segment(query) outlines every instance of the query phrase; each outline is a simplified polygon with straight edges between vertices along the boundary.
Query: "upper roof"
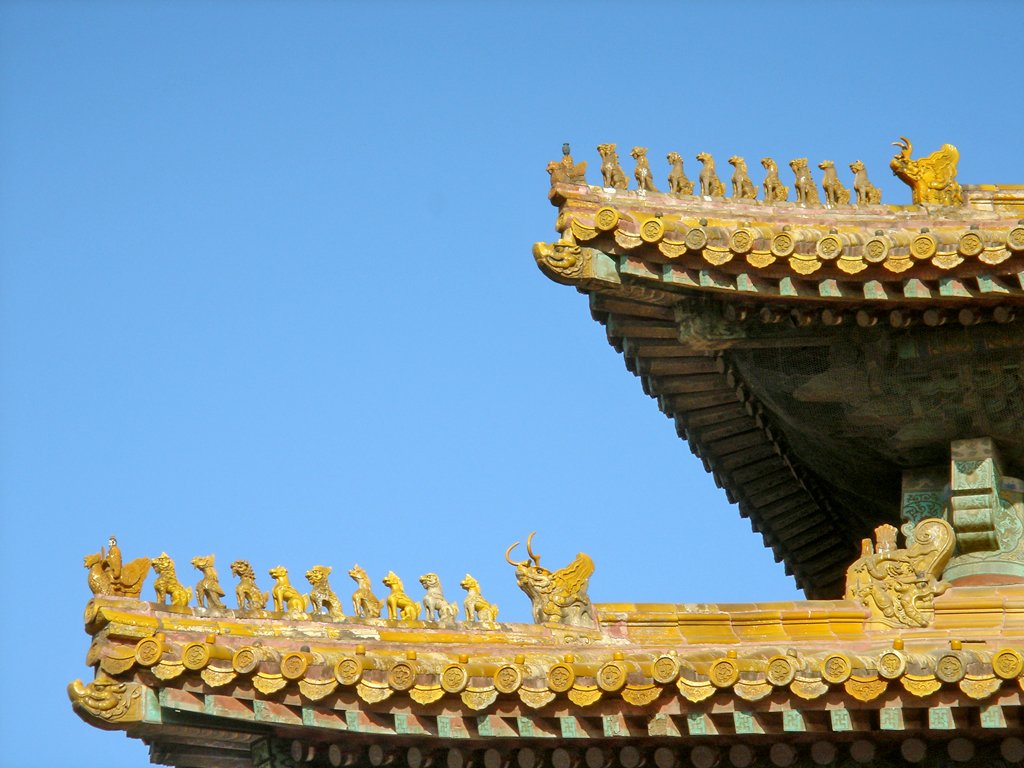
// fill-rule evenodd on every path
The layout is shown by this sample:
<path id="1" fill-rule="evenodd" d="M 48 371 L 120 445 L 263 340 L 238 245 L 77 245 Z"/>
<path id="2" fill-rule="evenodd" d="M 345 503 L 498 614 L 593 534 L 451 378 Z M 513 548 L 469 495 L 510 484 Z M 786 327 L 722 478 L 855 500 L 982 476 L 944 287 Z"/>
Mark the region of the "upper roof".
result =
<path id="1" fill-rule="evenodd" d="M 697 455 L 810 597 L 833 597 L 841 592 L 843 570 L 856 556 L 857 544 L 877 523 L 898 521 L 901 470 L 947 463 L 951 441 L 988 434 L 998 443 L 1011 474 L 1024 468 L 1024 338 L 1017 316 L 1024 310 L 1024 186 L 955 186 L 962 204 L 883 205 L 864 198 L 861 205 L 842 204 L 843 194 L 825 191 L 835 203 L 795 202 L 748 199 L 757 190 L 739 180 L 730 198 L 707 177 L 702 182 L 717 195 L 698 196 L 645 189 L 627 190 L 611 145 L 602 145 L 604 174 L 620 188 L 580 184 L 579 167 L 567 156 L 552 171 L 551 201 L 558 209 L 556 243 L 536 243 L 533 254 L 545 275 L 589 295 L 592 315 L 606 326 L 609 340 Z M 643 180 L 643 148 L 636 148 L 637 178 Z M 669 187 L 685 190 L 677 175 Z M 794 161 L 800 175 L 807 164 Z M 705 170 L 714 163 L 704 154 Z"/>

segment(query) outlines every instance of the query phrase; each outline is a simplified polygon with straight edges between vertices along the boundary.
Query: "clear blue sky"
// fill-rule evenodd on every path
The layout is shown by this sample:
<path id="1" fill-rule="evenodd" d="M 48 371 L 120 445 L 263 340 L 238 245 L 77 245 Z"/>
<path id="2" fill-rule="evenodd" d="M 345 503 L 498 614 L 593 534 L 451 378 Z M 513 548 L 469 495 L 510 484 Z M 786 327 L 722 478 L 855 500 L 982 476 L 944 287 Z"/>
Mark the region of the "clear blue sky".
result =
<path id="1" fill-rule="evenodd" d="M 534 529 L 545 564 L 562 565 L 583 549 L 597 561 L 590 594 L 597 601 L 789 600 L 796 590 L 613 351 L 578 293 L 547 281 L 534 266 L 530 244 L 554 236 L 545 165 L 567 140 L 597 175 L 596 143 L 645 144 L 663 185 L 666 154 L 833 159 L 840 170 L 859 157 L 891 203 L 910 199 L 886 169 L 893 139 L 907 134 L 922 152 L 951 141 L 961 150 L 961 182 L 1024 182 L 1020 4 L 665 5 L 581 4 L 232 3 L 5 3 L 0 8 L 0 488 L 5 599 L 0 647 L 6 670 L 0 701 L 0 766 L 147 765 L 144 745 L 87 727 L 73 715 L 63 688 L 74 677 L 90 678 L 81 614 L 89 595 L 81 559 L 116 532 L 126 557 L 171 553 L 184 580 L 196 581 L 190 557 L 214 552 L 229 590 L 228 563 L 246 556 L 260 571 L 281 563 L 298 575 L 317 562 L 335 566 L 334 588 L 351 593 L 343 570 L 358 560 L 377 581 L 392 567 L 413 586 L 419 574 L 434 569 L 455 598 L 462 575 L 472 571 L 508 620 L 527 620 L 529 607 L 502 558 L 504 547 Z"/>

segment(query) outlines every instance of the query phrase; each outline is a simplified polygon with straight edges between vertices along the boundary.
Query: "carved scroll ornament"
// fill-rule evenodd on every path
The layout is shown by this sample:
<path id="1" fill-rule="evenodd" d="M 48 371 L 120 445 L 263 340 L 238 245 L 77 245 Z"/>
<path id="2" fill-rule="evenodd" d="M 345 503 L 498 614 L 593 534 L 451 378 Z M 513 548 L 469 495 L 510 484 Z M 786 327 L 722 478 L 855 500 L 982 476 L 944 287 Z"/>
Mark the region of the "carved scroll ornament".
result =
<path id="1" fill-rule="evenodd" d="M 845 597 L 859 602 L 869 608 L 873 618 L 894 626 L 927 627 L 934 617 L 933 599 L 937 596 L 943 594 L 949 585 L 939 579 L 953 551 L 955 540 L 953 528 L 944 520 L 932 518 L 921 521 L 913 530 L 914 545 L 905 549 L 896 549 L 896 529 L 889 524 L 876 528 L 876 544 L 867 539 L 862 540 L 862 556 L 850 566 L 847 572 Z"/>

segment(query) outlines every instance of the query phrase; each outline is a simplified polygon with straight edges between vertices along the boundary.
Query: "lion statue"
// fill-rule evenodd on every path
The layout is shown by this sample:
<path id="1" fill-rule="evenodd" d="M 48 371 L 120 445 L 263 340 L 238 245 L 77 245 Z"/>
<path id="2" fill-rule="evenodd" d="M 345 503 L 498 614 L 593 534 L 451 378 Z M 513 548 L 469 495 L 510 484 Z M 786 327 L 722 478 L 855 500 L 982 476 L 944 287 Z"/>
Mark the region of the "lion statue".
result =
<path id="1" fill-rule="evenodd" d="M 881 203 L 881 190 L 876 187 L 870 182 L 864 163 L 860 160 L 856 160 L 849 166 L 854 175 L 854 188 L 856 195 L 856 201 L 858 205 L 869 205 Z"/>
<path id="2" fill-rule="evenodd" d="M 822 182 L 822 187 L 825 194 L 826 204 L 831 207 L 839 205 L 848 205 L 850 200 L 850 191 L 840 181 L 836 172 L 833 161 L 825 160 L 818 164 L 819 169 L 824 170 L 824 176 Z"/>
<path id="3" fill-rule="evenodd" d="M 484 599 L 481 594 L 480 586 L 477 580 L 468 573 L 459 585 L 467 592 L 464 604 L 467 621 L 486 622 L 497 621 L 498 607 Z"/>
<path id="4" fill-rule="evenodd" d="M 765 196 L 765 201 L 769 203 L 780 202 L 785 202 L 788 198 L 789 188 L 782 183 L 780 179 L 776 162 L 770 157 L 761 158 L 761 165 L 766 169 L 766 175 L 763 185 Z"/>
<path id="5" fill-rule="evenodd" d="M 214 555 L 194 557 L 191 561 L 192 566 L 201 572 L 202 576 L 201 580 L 197 583 L 195 591 L 198 607 L 209 607 L 215 609 L 224 609 L 225 607 L 221 601 L 221 597 L 225 594 L 219 583 L 219 577 L 214 566 Z"/>
<path id="6" fill-rule="evenodd" d="M 419 618 L 421 606 L 418 602 L 414 601 L 405 593 L 402 581 L 393 571 L 389 571 L 382 581 L 391 591 L 386 600 L 389 618 L 393 620 L 415 620 Z"/>
<path id="7" fill-rule="evenodd" d="M 325 608 L 330 618 L 335 620 L 345 617 L 340 601 L 329 585 L 328 578 L 333 568 L 326 566 L 317 565 L 306 572 L 306 577 L 312 587 L 309 597 L 313 613 L 321 614 Z"/>
<path id="8" fill-rule="evenodd" d="M 790 166 L 795 176 L 796 201 L 804 205 L 817 205 L 821 204 L 816 184 L 809 170 L 807 158 L 798 158 L 790 161 Z"/>
<path id="9" fill-rule="evenodd" d="M 435 620 L 441 622 L 450 622 L 455 620 L 458 612 L 458 605 L 454 602 L 448 602 L 444 597 L 441 583 L 436 573 L 431 572 L 421 576 L 419 581 L 426 591 L 422 604 L 427 621 Z"/>
<path id="10" fill-rule="evenodd" d="M 371 582 L 365 570 L 356 563 L 347 573 L 357 584 L 357 590 L 352 594 L 353 609 L 355 616 L 363 618 L 379 618 L 381 613 L 381 601 L 373 594 Z"/>
<path id="11" fill-rule="evenodd" d="M 266 607 L 269 596 L 267 592 L 261 592 L 256 584 L 254 569 L 247 560 L 235 560 L 230 567 L 231 572 L 240 580 L 236 588 L 236 597 L 240 611 L 263 611 Z"/>
<path id="12" fill-rule="evenodd" d="M 669 152 L 667 157 L 671 170 L 668 178 L 670 193 L 674 195 L 692 195 L 694 188 L 693 181 L 689 180 L 684 171 L 684 164 L 682 156 L 676 152 Z"/>
<path id="13" fill-rule="evenodd" d="M 300 618 L 304 616 L 307 608 L 307 598 L 294 587 L 290 583 L 287 569 L 282 566 L 278 566 L 269 570 L 269 575 L 275 580 L 275 584 L 271 591 L 274 603 L 274 610 L 279 613 L 287 611 L 290 618 Z"/>
<path id="14" fill-rule="evenodd" d="M 647 152 L 647 148 L 637 146 L 632 149 L 631 156 L 636 161 L 636 165 L 634 175 L 637 181 L 639 190 L 646 192 L 658 192 L 653 180 L 653 176 L 646 156 Z"/>
<path id="15" fill-rule="evenodd" d="M 171 606 L 181 608 L 187 607 L 192 597 L 192 589 L 184 587 L 177 579 L 173 560 L 165 553 L 161 553 L 161 555 L 152 559 L 152 567 L 158 577 L 154 584 L 158 603 L 165 604 L 165 598 L 169 598 Z"/>
<path id="16" fill-rule="evenodd" d="M 725 197 L 725 189 L 723 184 L 717 175 L 713 158 L 709 153 L 701 152 L 695 158 L 702 163 L 702 169 L 699 175 L 702 196 L 709 197 Z"/>
<path id="17" fill-rule="evenodd" d="M 628 188 L 628 182 L 624 172 L 621 168 L 616 150 L 616 144 L 601 144 L 597 147 L 602 159 L 601 169 L 604 187 L 624 190 Z"/>
<path id="18" fill-rule="evenodd" d="M 757 193 L 756 188 L 749 177 L 746 163 L 743 157 L 734 155 L 728 159 L 729 164 L 734 166 L 735 170 L 732 177 L 732 195 L 734 199 L 755 200 Z"/>

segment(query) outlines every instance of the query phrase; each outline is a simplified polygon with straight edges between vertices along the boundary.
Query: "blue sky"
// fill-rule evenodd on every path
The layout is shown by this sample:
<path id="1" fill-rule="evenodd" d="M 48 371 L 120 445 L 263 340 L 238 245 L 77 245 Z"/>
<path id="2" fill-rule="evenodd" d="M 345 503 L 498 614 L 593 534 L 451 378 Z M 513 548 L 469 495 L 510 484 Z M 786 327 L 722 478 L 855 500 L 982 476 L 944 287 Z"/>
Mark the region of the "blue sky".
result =
<path id="1" fill-rule="evenodd" d="M 81 614 L 89 595 L 80 559 L 117 533 L 126 558 L 169 552 L 186 582 L 196 581 L 190 558 L 215 552 L 226 587 L 230 561 L 248 557 L 260 572 L 281 563 L 299 574 L 316 563 L 336 566 L 335 590 L 352 591 L 342 570 L 359 561 L 377 582 L 391 568 L 413 586 L 421 572 L 438 571 L 451 599 L 463 574 L 472 572 L 508 620 L 528 620 L 528 607 L 502 557 L 505 546 L 537 529 L 536 548 L 553 567 L 586 550 L 598 564 L 590 592 L 595 601 L 791 600 L 796 589 L 613 352 L 581 295 L 545 280 L 532 262 L 531 244 L 554 237 L 545 166 L 568 140 L 597 179 L 596 143 L 645 144 L 662 185 L 667 151 L 679 151 L 696 177 L 695 155 L 830 159 L 840 168 L 860 157 L 889 202 L 909 202 L 909 193 L 886 170 L 893 139 L 907 134 L 922 153 L 949 141 L 961 148 L 960 181 L 1024 183 L 1019 4 L 766 4 L 700 5 L 225 3 L 8 3 L 0 6 L 0 571 L 8 594 L 0 642 L 8 670 L 0 700 L 1 764 L 139 766 L 149 764 L 143 744 L 87 727 L 72 714 L 63 686 L 89 676 Z"/>

